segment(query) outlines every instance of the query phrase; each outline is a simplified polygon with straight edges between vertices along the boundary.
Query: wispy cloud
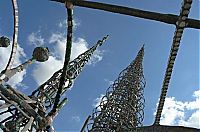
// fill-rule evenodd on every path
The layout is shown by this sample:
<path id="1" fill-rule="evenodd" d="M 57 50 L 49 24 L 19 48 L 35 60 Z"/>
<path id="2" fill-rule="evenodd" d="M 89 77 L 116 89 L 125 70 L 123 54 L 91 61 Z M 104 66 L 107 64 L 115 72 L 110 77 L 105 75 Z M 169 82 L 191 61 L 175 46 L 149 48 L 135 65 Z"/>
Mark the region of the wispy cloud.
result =
<path id="1" fill-rule="evenodd" d="M 166 125 L 178 125 L 191 127 L 200 128 L 200 121 L 199 123 L 200 116 L 199 118 L 200 112 L 200 90 L 194 92 L 193 96 L 195 99 L 194 101 L 190 101 L 186 102 L 176 100 L 175 97 L 170 97 L 166 98 L 165 103 L 161 117 L 161 124 Z"/>
<path id="2" fill-rule="evenodd" d="M 34 70 L 33 71 L 33 76 L 36 81 L 38 84 L 42 84 L 45 81 L 57 70 L 62 68 L 64 60 L 66 43 L 66 34 L 61 32 L 55 32 L 57 33 L 52 33 L 49 38 L 43 38 L 39 35 L 35 35 L 34 32 L 31 38 L 29 35 L 29 40 L 33 40 L 41 42 L 39 43 L 47 42 L 49 43 L 53 50 L 54 51 L 50 51 L 52 56 L 50 56 L 49 60 L 44 63 L 36 63 L 36 66 Z M 88 44 L 85 39 L 81 38 L 75 38 L 74 40 L 73 38 L 72 51 L 72 52 L 70 60 L 72 60 L 82 53 L 83 53 L 89 49 L 88 46 Z M 91 65 L 93 65 L 98 62 L 102 60 L 103 54 L 103 52 L 99 50 L 97 50 L 97 51 L 93 56 L 88 64 Z M 62 26 L 63 26 L 62 23 L 64 22 L 62 22 L 57 25 Z"/>
<path id="3" fill-rule="evenodd" d="M 115 82 L 108 79 L 104 79 L 104 80 L 108 85 L 109 86 L 113 84 Z"/>
<path id="4" fill-rule="evenodd" d="M 36 65 L 34 71 L 33 69 L 33 74 L 32 74 L 35 80 L 39 85 L 46 81 L 49 77 L 51 77 L 54 72 L 62 68 L 62 61 L 55 58 L 56 57 L 50 56 L 48 60 L 49 61 L 47 61 L 43 63 L 36 62 Z"/>
<path id="5" fill-rule="evenodd" d="M 71 120 L 76 122 L 80 122 L 80 117 L 78 116 L 73 116 L 72 115 Z"/>
<path id="6" fill-rule="evenodd" d="M 49 60 L 44 63 L 36 63 L 36 67 L 33 71 L 33 76 L 38 84 L 40 84 L 47 80 L 54 72 L 62 68 L 64 60 L 65 52 L 66 39 L 63 34 L 59 33 L 53 33 L 49 39 L 49 43 L 52 44 L 54 50 L 50 52 L 52 53 L 50 54 L 54 55 L 49 57 Z M 72 50 L 71 59 L 72 60 L 78 56 L 80 54 L 84 52 L 88 49 L 87 46 L 88 45 L 86 41 L 84 39 L 80 38 L 77 39 L 77 40 L 73 42 Z"/>
<path id="7" fill-rule="evenodd" d="M 107 103 L 107 99 L 104 94 L 101 94 L 99 97 L 94 100 L 93 107 L 100 111 L 103 106 Z"/>
<path id="8" fill-rule="evenodd" d="M 63 20 L 61 21 L 57 24 L 59 28 L 66 28 L 67 26 L 67 21 L 65 20 Z M 79 26 L 81 25 L 80 21 L 76 19 L 77 20 L 73 20 L 73 28 L 75 29 Z"/>
<path id="9" fill-rule="evenodd" d="M 105 50 L 101 50 L 97 49 L 94 53 L 92 57 L 88 62 L 88 65 L 93 65 L 94 67 L 96 63 L 101 61 L 103 59 L 104 51 Z"/>
<path id="10" fill-rule="evenodd" d="M 9 47 L 5 48 L 0 48 L 0 61 L 1 59 L 0 66 L 0 71 L 4 69 L 6 66 L 10 56 L 11 48 L 11 44 Z M 26 70 L 25 70 L 23 71 L 19 73 L 18 73 L 9 80 L 8 83 L 9 84 L 14 87 L 22 85 L 20 83 L 22 82 L 25 74 L 26 74 Z M 21 59 L 26 57 L 26 54 L 24 53 L 24 49 L 19 46 L 21 45 L 18 45 L 17 50 L 17 51 L 14 61 L 13 67 L 15 67 L 21 64 L 22 63 Z"/>
<path id="11" fill-rule="evenodd" d="M 66 43 L 66 36 L 64 34 L 60 33 L 53 33 L 50 38 L 49 41 L 49 43 L 53 45 L 54 49 L 53 53 L 58 59 L 63 60 L 64 60 Z M 88 51 L 88 44 L 85 39 L 81 38 L 77 38 L 79 39 L 74 39 L 73 42 L 72 49 L 71 60 L 72 60 L 78 56 L 80 54 L 86 51 L 87 49 Z"/>
<path id="12" fill-rule="evenodd" d="M 107 98 L 103 96 L 105 96 L 105 94 L 99 94 L 101 95 L 94 100 L 92 105 L 93 107 L 99 109 L 97 110 L 101 110 L 101 108 L 100 104 L 102 105 L 106 103 L 107 103 Z M 109 86 L 113 84 L 114 82 L 115 81 L 111 81 L 107 79 L 104 79 L 104 80 L 108 85 Z M 101 103 L 102 103 L 103 104 L 101 104 Z"/>
<path id="13" fill-rule="evenodd" d="M 42 38 L 41 34 L 40 36 L 40 31 L 39 31 L 35 33 L 34 32 L 29 35 L 28 38 L 28 43 L 35 46 L 40 46 L 44 45 L 44 41 L 45 43 L 44 38 Z"/>
<path id="14" fill-rule="evenodd" d="M 93 107 L 95 107 L 95 108 L 99 106 L 101 101 L 104 96 L 104 94 L 101 94 L 99 97 L 94 100 Z"/>

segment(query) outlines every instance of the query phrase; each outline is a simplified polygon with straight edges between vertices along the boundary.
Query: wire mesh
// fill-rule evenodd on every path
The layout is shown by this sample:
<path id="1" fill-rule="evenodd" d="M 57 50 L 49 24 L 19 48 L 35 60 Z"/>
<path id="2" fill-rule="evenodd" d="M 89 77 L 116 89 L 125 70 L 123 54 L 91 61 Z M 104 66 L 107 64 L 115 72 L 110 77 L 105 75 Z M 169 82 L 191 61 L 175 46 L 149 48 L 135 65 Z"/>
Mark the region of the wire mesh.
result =
<path id="1" fill-rule="evenodd" d="M 79 55 L 79 56 L 69 63 L 67 70 L 67 74 L 65 78 L 65 86 L 62 91 L 62 94 L 64 94 L 66 90 L 70 88 L 73 84 L 73 82 L 78 76 L 80 74 L 84 67 L 91 58 L 94 53 L 99 46 L 100 46 L 107 40 L 108 36 L 106 36 L 102 38 L 104 39 L 98 41 L 95 45 L 85 52 Z M 56 92 L 57 92 L 60 79 L 62 71 L 62 69 L 60 69 L 52 75 L 52 77 L 44 83 L 37 89 L 33 92 L 32 91 L 32 96 L 38 97 L 37 98 L 41 101 L 39 102 L 43 102 L 46 108 L 47 109 L 51 108 L 52 105 L 55 99 Z"/>
<path id="2" fill-rule="evenodd" d="M 125 69 L 119 74 L 119 76 L 114 82 L 107 90 L 105 95 L 101 100 L 100 104 L 93 111 L 92 116 L 87 126 L 87 130 L 91 132 L 102 131 L 108 132 L 123 131 L 133 131 L 135 130 L 137 126 L 142 126 L 142 122 L 144 117 L 144 97 L 143 93 L 145 85 L 145 80 L 143 75 L 143 71 L 142 62 L 144 54 L 144 47 L 142 47 L 134 61 Z"/>

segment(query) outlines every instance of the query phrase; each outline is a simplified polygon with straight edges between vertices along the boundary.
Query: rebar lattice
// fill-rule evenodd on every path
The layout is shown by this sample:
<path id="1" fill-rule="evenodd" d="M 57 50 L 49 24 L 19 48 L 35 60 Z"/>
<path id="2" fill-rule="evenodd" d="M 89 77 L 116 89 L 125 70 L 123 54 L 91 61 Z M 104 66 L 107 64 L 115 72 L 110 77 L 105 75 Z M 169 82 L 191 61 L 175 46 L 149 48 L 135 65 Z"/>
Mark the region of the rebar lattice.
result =
<path id="1" fill-rule="evenodd" d="M 84 67 L 91 58 L 94 53 L 99 46 L 100 46 L 107 40 L 108 36 L 107 36 L 100 40 L 95 45 L 85 52 L 79 55 L 79 56 L 69 63 L 67 70 L 67 74 L 65 78 L 65 86 L 62 91 L 62 95 L 68 89 L 72 86 L 73 82 L 78 76 L 80 74 Z M 40 101 L 44 103 L 44 105 L 47 109 L 51 108 L 52 105 L 55 99 L 56 91 L 57 93 L 60 78 L 63 70 L 61 69 L 60 69 L 52 75 L 52 77 L 44 83 L 37 89 L 33 92 L 32 91 L 32 96 L 34 96 L 41 100 Z"/>
<path id="2" fill-rule="evenodd" d="M 192 2 L 192 0 L 183 0 L 178 21 L 176 23 L 176 29 L 174 34 L 173 41 L 169 57 L 164 79 L 163 82 L 161 92 L 159 103 L 157 108 L 157 112 L 155 118 L 155 122 L 153 123 L 157 125 L 160 124 L 160 120 L 162 112 L 164 105 L 165 99 L 167 94 L 168 88 L 170 81 L 174 65 L 175 60 L 180 46 L 180 43 L 184 28 L 186 27 L 188 23 L 186 21 L 187 17 L 188 19 L 188 14 L 189 14 Z"/>
<path id="3" fill-rule="evenodd" d="M 108 88 L 106 94 L 101 100 L 100 105 L 95 108 L 92 115 L 90 122 L 87 127 L 88 131 L 94 132 L 101 131 L 110 132 L 129 131 L 133 131 L 135 130 L 137 126 L 141 126 L 144 116 L 144 99 L 143 92 L 145 85 L 145 79 L 144 81 L 142 62 L 144 54 L 144 47 L 142 47 L 134 61 L 125 69 L 120 73 L 118 79 L 116 79 L 112 85 Z"/>
<path id="4" fill-rule="evenodd" d="M 68 14 L 68 20 L 67 39 L 65 57 L 63 68 L 54 73 L 50 79 L 39 87 L 39 88 L 32 92 L 32 95 L 28 96 L 7 84 L 8 80 L 18 72 L 22 71 L 29 65 L 36 60 L 41 62 L 46 61 L 49 57 L 47 52 L 35 52 L 38 50 L 44 50 L 41 47 L 34 51 L 32 58 L 16 67 L 12 69 L 13 61 L 14 63 L 18 42 L 18 25 L 19 21 L 18 16 L 18 11 L 17 0 L 11 0 L 12 2 L 14 19 L 14 30 L 12 44 L 12 48 L 8 62 L 5 69 L 0 72 L 0 129 L 6 132 L 15 132 L 19 131 L 23 132 L 32 131 L 41 131 L 54 132 L 52 123 L 61 108 L 65 105 L 67 98 L 61 99 L 62 95 L 72 86 L 73 82 L 80 73 L 85 65 L 89 60 L 97 47 L 102 45 L 107 38 L 107 36 L 97 42 L 97 44 L 84 53 L 80 55 L 74 60 L 70 62 L 70 58 L 72 43 L 72 35 L 73 17 L 72 19 L 73 6 L 78 6 L 90 8 L 137 17 L 163 22 L 168 24 L 172 24 L 176 26 L 171 50 L 166 71 L 156 115 L 154 124 L 151 126 L 141 127 L 144 116 L 144 97 L 143 93 L 145 85 L 145 80 L 143 74 L 142 62 L 144 54 L 144 47 L 142 47 L 134 61 L 125 69 L 120 73 L 118 78 L 108 89 L 105 96 L 101 100 L 100 105 L 94 109 L 92 116 L 89 116 L 85 122 L 80 132 L 83 132 L 86 126 L 88 131 L 97 132 L 119 132 L 146 131 L 199 131 L 199 129 L 176 126 L 166 126 L 160 125 L 160 120 L 169 84 L 171 77 L 174 64 L 178 51 L 184 28 L 193 28 L 200 29 L 200 21 L 198 20 L 188 18 L 188 16 L 192 2 L 192 0 L 183 0 L 181 11 L 179 16 L 172 14 L 165 14 L 147 11 L 121 6 L 82 0 L 49 0 L 65 3 Z M 0 47 L 8 47 L 10 44 L 10 39 L 3 36 L 0 39 Z M 88 120 L 91 122 L 87 124 Z"/>
<path id="5" fill-rule="evenodd" d="M 0 115 L 1 119 L 0 120 L 0 127 L 3 131 L 7 132 L 12 131 L 14 132 L 15 131 L 23 130 L 24 132 L 28 130 L 36 129 L 37 129 L 38 125 L 42 120 L 42 117 L 45 115 L 40 113 L 45 112 L 40 110 L 42 109 L 37 109 L 39 108 L 36 103 L 37 102 L 33 100 L 24 94 L 15 89 L 8 85 L 6 86 L 0 85 L 0 98 L 1 102 L 0 109 L 1 110 Z"/>

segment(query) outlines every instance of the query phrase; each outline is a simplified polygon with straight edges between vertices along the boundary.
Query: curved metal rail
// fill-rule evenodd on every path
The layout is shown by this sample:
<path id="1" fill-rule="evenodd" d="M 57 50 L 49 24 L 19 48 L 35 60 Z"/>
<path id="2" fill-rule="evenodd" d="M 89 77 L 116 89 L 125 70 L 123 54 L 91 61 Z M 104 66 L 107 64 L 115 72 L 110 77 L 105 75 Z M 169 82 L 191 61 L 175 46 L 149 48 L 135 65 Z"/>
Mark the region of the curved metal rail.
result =
<path id="1" fill-rule="evenodd" d="M 144 80 L 142 63 L 144 52 L 144 47 L 142 47 L 134 61 L 125 69 L 120 73 L 118 79 L 116 79 L 112 85 L 107 89 L 106 94 L 101 100 L 100 105 L 95 108 L 92 114 L 90 121 L 87 126 L 87 130 L 91 132 L 103 131 L 108 132 L 106 131 L 113 132 L 124 132 L 129 131 L 131 132 L 137 129 L 135 127 L 142 126 L 142 122 L 144 117 L 144 97 L 143 93 L 145 85 L 145 80 Z"/>
<path id="2" fill-rule="evenodd" d="M 73 28 L 73 6 L 71 2 L 66 2 L 65 4 L 67 8 L 68 20 L 67 37 L 67 41 L 65 55 L 65 59 L 63 67 L 63 69 L 60 80 L 59 81 L 59 85 L 58 90 L 56 94 L 54 105 L 52 111 L 53 112 L 55 112 L 57 108 L 60 101 L 61 96 L 63 87 L 64 87 L 65 83 L 65 78 L 67 74 L 67 69 L 69 64 L 71 53 L 72 42 Z"/>
<path id="3" fill-rule="evenodd" d="M 14 61 L 17 49 L 18 35 L 18 25 L 19 21 L 18 10 L 17 0 L 12 0 L 13 11 L 14 19 L 14 30 L 13 37 L 12 48 L 10 56 L 6 67 L 4 71 L 6 72 L 8 69 L 11 69 L 11 67 Z"/>
<path id="4" fill-rule="evenodd" d="M 182 4 L 181 10 L 180 13 L 179 18 L 176 24 L 176 29 L 174 34 L 173 41 L 169 57 L 164 79 L 162 87 L 161 92 L 159 103 L 157 108 L 157 112 L 155 118 L 155 122 L 153 123 L 157 125 L 160 124 L 160 120 L 164 104 L 167 92 L 173 69 L 175 60 L 177 55 L 180 44 L 180 43 L 184 28 L 187 26 L 186 20 L 188 17 L 189 12 L 191 7 L 192 1 L 193 0 L 184 0 Z"/>

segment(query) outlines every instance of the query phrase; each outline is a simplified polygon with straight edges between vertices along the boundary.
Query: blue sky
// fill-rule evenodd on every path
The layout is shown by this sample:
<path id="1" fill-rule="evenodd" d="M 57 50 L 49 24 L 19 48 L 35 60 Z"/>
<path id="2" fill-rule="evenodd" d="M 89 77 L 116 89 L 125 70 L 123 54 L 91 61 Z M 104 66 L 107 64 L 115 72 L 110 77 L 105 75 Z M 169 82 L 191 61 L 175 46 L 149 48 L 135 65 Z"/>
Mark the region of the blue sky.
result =
<path id="1" fill-rule="evenodd" d="M 74 7 L 74 17 L 76 25 L 74 31 L 74 43 L 73 56 L 75 56 L 92 46 L 105 35 L 109 34 L 110 36 L 106 43 L 99 48 L 93 59 L 92 64 L 86 66 L 81 74 L 76 80 L 71 90 L 66 93 L 69 101 L 67 104 L 56 118 L 54 124 L 55 131 L 79 131 L 84 121 L 94 108 L 95 100 L 104 94 L 109 85 L 110 81 L 114 81 L 122 70 L 127 67 L 130 62 L 134 59 L 141 46 L 145 43 L 144 69 L 144 73 L 147 84 L 145 90 L 145 97 L 146 101 L 145 108 L 145 116 L 144 125 L 151 125 L 154 120 L 154 114 L 160 93 L 169 54 L 175 29 L 175 26 L 153 21 L 95 10 L 84 8 Z M 54 56 L 45 64 L 41 64 L 37 63 L 32 65 L 24 72 L 18 75 L 10 82 L 23 92 L 29 93 L 38 86 L 39 83 L 46 79 L 57 69 L 62 66 L 62 55 L 66 32 L 65 24 L 66 12 L 64 5 L 46 0 L 27 0 L 29 1 L 18 0 L 19 12 L 19 37 L 18 41 L 20 46 L 21 54 L 18 55 L 17 63 L 21 63 L 31 57 L 34 47 L 39 45 L 48 46 Z M 199 106 L 196 107 L 193 105 L 199 101 L 199 34 L 199 30 L 195 29 L 185 29 L 181 43 L 180 49 L 177 57 L 168 93 L 168 101 L 166 107 L 166 112 L 163 116 L 163 123 L 170 125 L 176 124 L 188 126 L 195 125 L 191 123 L 190 118 L 195 112 L 199 112 Z M 164 13 L 172 13 L 178 15 L 181 5 L 182 0 L 177 0 L 172 2 L 168 0 L 154 0 L 154 2 L 147 0 L 135 1 L 137 0 L 123 1 L 102 0 L 98 2 L 103 2 L 115 4 Z M 11 38 L 13 30 L 13 21 L 11 1 L 5 0 L 0 2 L 0 35 L 5 35 Z M 191 18 L 199 19 L 199 0 L 194 0 L 192 6 L 189 16 Z M 0 49 L 0 70 L 2 70 L 7 60 L 9 49 Z M 168 114 L 175 119 L 170 121 Z"/>

